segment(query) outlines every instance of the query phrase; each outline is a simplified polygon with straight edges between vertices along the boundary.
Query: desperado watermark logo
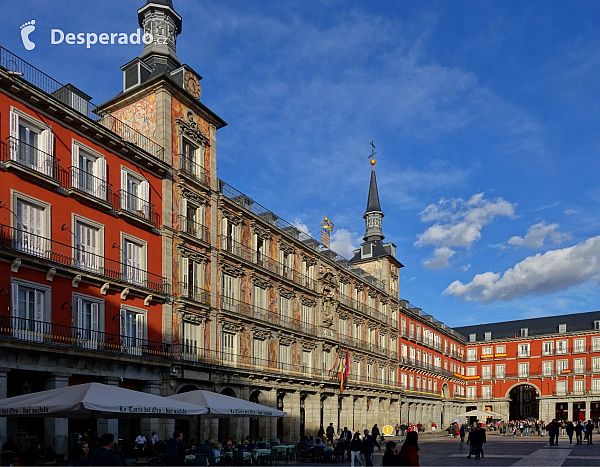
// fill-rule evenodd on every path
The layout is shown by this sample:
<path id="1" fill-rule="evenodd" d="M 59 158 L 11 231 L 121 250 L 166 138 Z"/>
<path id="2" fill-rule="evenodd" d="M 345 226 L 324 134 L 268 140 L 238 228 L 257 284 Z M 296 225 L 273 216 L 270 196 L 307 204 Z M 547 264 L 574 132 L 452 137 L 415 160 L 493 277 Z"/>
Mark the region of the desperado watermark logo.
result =
<path id="1" fill-rule="evenodd" d="M 166 38 L 157 38 L 156 41 L 151 33 L 145 33 L 139 28 L 131 34 L 114 32 L 103 32 L 99 33 L 91 32 L 69 32 L 65 33 L 62 29 L 51 29 L 51 44 L 56 45 L 64 43 L 70 45 L 84 45 L 89 49 L 93 45 L 97 44 L 102 45 L 125 45 L 134 44 L 138 45 L 142 42 L 147 45 L 154 42 L 159 43 L 166 42 Z M 28 51 L 35 49 L 35 43 L 30 39 L 30 35 L 35 29 L 36 20 L 31 20 L 21 26 L 21 38 L 24 46 Z"/>

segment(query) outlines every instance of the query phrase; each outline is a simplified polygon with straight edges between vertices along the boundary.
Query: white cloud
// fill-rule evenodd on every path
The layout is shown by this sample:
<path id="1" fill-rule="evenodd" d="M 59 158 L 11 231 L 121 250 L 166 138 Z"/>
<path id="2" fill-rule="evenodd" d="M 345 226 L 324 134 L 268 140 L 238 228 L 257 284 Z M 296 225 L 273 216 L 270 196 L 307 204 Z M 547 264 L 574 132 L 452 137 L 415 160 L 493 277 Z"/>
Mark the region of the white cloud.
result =
<path id="1" fill-rule="evenodd" d="M 476 300 L 482 303 L 487 303 L 495 301 L 507 301 L 519 297 L 530 295 L 542 295 L 564 290 L 572 286 L 600 279 L 600 236 L 596 236 L 571 247 L 554 250 L 528 257 L 503 273 L 488 272 L 476 275 L 470 283 L 464 284 L 459 281 L 455 281 L 444 290 L 443 295 L 453 295 L 468 301 Z"/>
<path id="2" fill-rule="evenodd" d="M 301 219 L 297 218 L 294 221 L 294 226 L 300 230 L 301 231 L 307 233 L 309 232 L 307 225 L 302 222 Z"/>
<path id="3" fill-rule="evenodd" d="M 501 198 L 490 200 L 484 199 L 484 193 L 478 193 L 465 202 L 462 198 L 448 200 L 442 199 L 438 203 L 427 206 L 420 214 L 422 222 L 437 222 L 421 234 L 414 246 L 420 246 L 432 245 L 436 247 L 431 258 L 422 262 L 425 267 L 437 266 L 437 269 L 450 266 L 449 260 L 455 251 L 450 248 L 460 247 L 468 249 L 481 238 L 481 231 L 484 226 L 490 223 L 497 217 L 513 217 L 515 205 Z"/>
<path id="4" fill-rule="evenodd" d="M 564 214 L 569 215 L 574 215 L 579 213 L 580 212 L 574 209 L 568 209 L 564 211 Z"/>
<path id="5" fill-rule="evenodd" d="M 556 231 L 560 228 L 558 223 L 547 224 L 544 220 L 540 222 L 529 227 L 528 231 L 524 237 L 514 236 L 508 240 L 508 245 L 536 248 L 540 248 L 544 245 L 544 241 L 548 238 L 555 244 L 559 244 L 572 238 L 569 233 L 563 233 Z"/>
<path id="6" fill-rule="evenodd" d="M 466 272 L 467 271 L 471 268 L 471 264 L 468 264 L 463 266 L 462 265 L 461 270 Z"/>
<path id="7" fill-rule="evenodd" d="M 359 238 L 359 235 L 351 232 L 346 229 L 338 229 L 332 234 L 331 239 L 331 249 L 337 253 L 347 258 L 351 258 L 353 255 L 353 250 L 357 249 L 357 246 L 355 246 Z"/>
<path id="8" fill-rule="evenodd" d="M 455 251 L 449 248 L 445 247 L 435 249 L 430 257 L 422 261 L 423 267 L 427 269 L 442 269 L 450 267 L 451 263 L 449 261 L 450 258 L 455 255 Z"/>

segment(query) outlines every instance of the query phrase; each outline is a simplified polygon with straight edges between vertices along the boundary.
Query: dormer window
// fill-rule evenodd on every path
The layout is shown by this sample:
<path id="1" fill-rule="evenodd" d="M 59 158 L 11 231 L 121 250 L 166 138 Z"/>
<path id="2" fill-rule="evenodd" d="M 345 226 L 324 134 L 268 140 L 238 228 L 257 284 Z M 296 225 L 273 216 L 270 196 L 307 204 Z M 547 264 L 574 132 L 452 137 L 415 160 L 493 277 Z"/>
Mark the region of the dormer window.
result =
<path id="1" fill-rule="evenodd" d="M 521 328 L 520 335 L 522 337 L 528 337 L 528 328 Z"/>
<path id="2" fill-rule="evenodd" d="M 558 331 L 560 333 L 566 333 L 567 331 L 567 325 L 565 324 L 559 324 Z"/>
<path id="3" fill-rule="evenodd" d="M 369 243 L 361 245 L 361 258 L 369 258 L 373 256 L 373 244 Z"/>
<path id="4" fill-rule="evenodd" d="M 473 334 L 469 334 L 469 342 L 476 342 L 476 333 L 471 333 Z"/>
<path id="5" fill-rule="evenodd" d="M 490 340 L 492 339 L 492 333 L 490 332 L 485 332 L 484 337 L 485 341 Z"/>

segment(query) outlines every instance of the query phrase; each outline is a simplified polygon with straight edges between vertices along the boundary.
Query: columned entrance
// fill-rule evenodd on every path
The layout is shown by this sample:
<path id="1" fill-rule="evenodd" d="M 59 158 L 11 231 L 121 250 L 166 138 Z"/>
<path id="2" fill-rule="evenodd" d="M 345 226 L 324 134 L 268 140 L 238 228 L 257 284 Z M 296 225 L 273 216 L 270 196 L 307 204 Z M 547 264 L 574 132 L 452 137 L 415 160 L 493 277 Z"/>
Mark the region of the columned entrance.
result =
<path id="1" fill-rule="evenodd" d="M 529 418 L 539 418 L 539 394 L 535 386 L 524 383 L 520 383 L 515 386 L 509 391 L 508 396 L 510 400 L 509 407 L 509 416 L 510 420 L 523 420 Z"/>

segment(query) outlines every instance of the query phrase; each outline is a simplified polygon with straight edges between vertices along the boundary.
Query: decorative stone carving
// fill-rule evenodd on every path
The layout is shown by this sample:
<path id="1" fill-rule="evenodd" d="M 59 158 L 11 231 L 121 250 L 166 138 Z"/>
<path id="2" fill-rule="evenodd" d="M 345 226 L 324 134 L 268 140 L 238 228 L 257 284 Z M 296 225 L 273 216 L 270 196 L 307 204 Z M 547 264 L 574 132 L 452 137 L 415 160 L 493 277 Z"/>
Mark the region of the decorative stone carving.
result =
<path id="1" fill-rule="evenodd" d="M 379 300 L 380 303 L 385 305 L 389 303 L 389 297 L 382 295 Z"/>
<path id="2" fill-rule="evenodd" d="M 302 295 L 300 299 L 301 303 L 306 306 L 312 307 L 316 305 L 316 301 L 313 298 Z"/>
<path id="3" fill-rule="evenodd" d="M 388 330 L 383 327 L 382 326 L 379 330 L 379 336 L 385 336 L 383 337 L 387 336 L 388 332 Z"/>
<path id="4" fill-rule="evenodd" d="M 295 295 L 294 291 L 287 288 L 282 285 L 279 285 L 277 289 L 277 292 L 278 290 L 280 296 L 285 298 L 288 299 L 293 299 Z"/>
<path id="5" fill-rule="evenodd" d="M 377 297 L 377 291 L 375 290 L 376 289 L 368 288 L 367 292 L 369 296 L 370 297 L 374 299 Z"/>
<path id="6" fill-rule="evenodd" d="M 338 308 L 339 302 L 334 300 L 325 298 L 323 304 L 323 326 L 328 328 L 333 325 L 334 315 Z"/>
<path id="7" fill-rule="evenodd" d="M 395 272 L 390 272 L 390 275 L 392 279 L 397 281 L 399 277 L 398 274 L 393 273 Z"/>
<path id="8" fill-rule="evenodd" d="M 292 336 L 284 335 L 280 335 L 279 338 L 279 342 L 280 344 L 285 346 L 289 346 L 295 342 L 296 340 L 296 338 Z"/>
<path id="9" fill-rule="evenodd" d="M 252 230 L 255 235 L 259 238 L 263 239 L 264 240 L 269 240 L 271 239 L 271 235 L 270 231 L 265 229 L 261 226 L 255 222 L 252 222 L 251 225 Z"/>
<path id="10" fill-rule="evenodd" d="M 253 329 L 253 334 L 254 338 L 261 340 L 265 340 L 269 338 L 271 335 L 271 331 L 269 330 L 257 328 Z"/>
<path id="11" fill-rule="evenodd" d="M 206 196 L 201 193 L 195 191 L 191 189 L 184 184 L 179 182 L 178 187 L 179 187 L 181 196 L 197 204 L 207 204 L 209 200 Z"/>
<path id="12" fill-rule="evenodd" d="M 360 326 L 364 321 L 364 319 L 363 318 L 355 317 L 353 319 L 354 324 L 358 326 Z"/>
<path id="13" fill-rule="evenodd" d="M 397 340 L 398 338 L 398 334 L 394 332 L 390 332 L 390 339 L 393 340 Z"/>
<path id="14" fill-rule="evenodd" d="M 199 315 L 199 314 L 187 311 L 183 311 L 181 317 L 182 321 L 188 322 L 196 324 L 204 324 L 206 321 L 206 316 Z"/>
<path id="15" fill-rule="evenodd" d="M 208 256 L 200 251 L 189 248 L 186 244 L 180 244 L 176 247 L 180 255 L 196 262 L 203 263 L 208 261 Z"/>
<path id="16" fill-rule="evenodd" d="M 244 327 L 241 323 L 237 323 L 228 321 L 223 321 L 222 323 L 222 327 L 223 331 L 232 332 L 236 333 L 244 331 Z"/>
<path id="17" fill-rule="evenodd" d="M 394 312 L 398 311 L 399 305 L 396 303 L 392 302 L 390 308 L 392 309 L 390 310 Z"/>
<path id="18" fill-rule="evenodd" d="M 344 311 L 338 311 L 338 315 L 339 319 L 344 320 L 348 320 L 350 317 L 349 313 Z"/>
<path id="19" fill-rule="evenodd" d="M 221 261 L 220 263 L 221 269 L 225 274 L 235 277 L 241 277 L 243 274 L 243 270 L 239 264 L 233 264 L 225 261 Z"/>
<path id="20" fill-rule="evenodd" d="M 309 266 L 313 266 L 317 264 L 317 260 L 311 256 L 308 255 L 303 252 L 302 255 L 302 261 L 306 263 L 308 267 Z"/>
<path id="21" fill-rule="evenodd" d="M 372 365 L 376 363 L 376 360 L 374 358 L 370 357 L 368 357 L 366 361 L 367 361 L 367 364 L 371 364 Z"/>
<path id="22" fill-rule="evenodd" d="M 293 255 L 294 253 L 295 255 L 295 247 L 291 245 L 284 241 L 280 240 L 279 241 L 279 247 L 284 253 Z"/>
<path id="23" fill-rule="evenodd" d="M 328 352 L 332 349 L 338 345 L 338 344 L 323 343 L 322 345 L 323 351 Z"/>
<path id="24" fill-rule="evenodd" d="M 193 112 L 189 111 L 186 113 L 187 121 L 180 117 L 176 119 L 176 124 L 178 128 L 180 135 L 185 136 L 194 142 L 202 146 L 206 146 L 210 140 L 201 128 L 200 128 L 195 120 Z"/>
<path id="25" fill-rule="evenodd" d="M 367 325 L 369 329 L 375 329 L 377 328 L 377 324 L 373 322 L 369 321 L 367 321 Z"/>
<path id="26" fill-rule="evenodd" d="M 339 278 L 339 282 L 347 285 L 348 284 L 350 283 L 350 279 L 349 277 L 344 275 L 340 275 Z"/>
<path id="27" fill-rule="evenodd" d="M 362 282 L 356 281 L 354 283 L 354 289 L 358 291 L 363 291 L 365 287 L 365 286 Z"/>
<path id="28" fill-rule="evenodd" d="M 268 289 L 272 287 L 272 285 L 271 281 L 258 275 L 254 273 L 253 273 L 251 277 L 252 283 L 258 287 L 262 289 Z"/>
<path id="29" fill-rule="evenodd" d="M 243 217 L 240 215 L 222 206 L 221 211 L 222 215 L 230 222 L 235 225 L 240 225 L 243 221 Z"/>
<path id="30" fill-rule="evenodd" d="M 308 341 L 303 341 L 302 344 L 303 350 L 310 351 L 314 350 L 315 349 L 317 345 L 316 342 Z"/>

